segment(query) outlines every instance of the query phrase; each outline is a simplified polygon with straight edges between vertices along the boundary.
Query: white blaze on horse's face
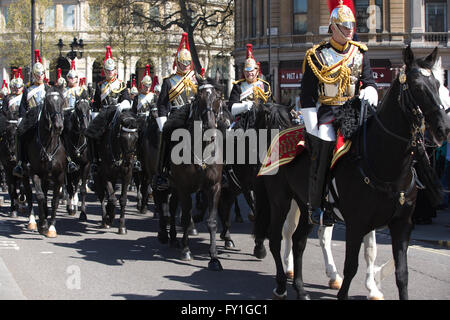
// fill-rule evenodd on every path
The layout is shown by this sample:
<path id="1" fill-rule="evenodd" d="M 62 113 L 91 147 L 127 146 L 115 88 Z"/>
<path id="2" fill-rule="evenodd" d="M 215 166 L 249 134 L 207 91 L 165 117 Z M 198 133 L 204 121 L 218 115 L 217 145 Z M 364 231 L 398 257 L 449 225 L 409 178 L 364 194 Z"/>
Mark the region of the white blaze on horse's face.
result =
<path id="1" fill-rule="evenodd" d="M 432 71 L 433 76 L 438 80 L 440 85 L 439 90 L 439 94 L 441 102 L 442 102 L 441 109 L 444 109 L 449 116 L 450 118 L 450 97 L 449 90 L 444 86 L 445 76 L 444 71 L 442 67 L 442 61 L 440 56 L 436 61 L 431 71 Z"/>

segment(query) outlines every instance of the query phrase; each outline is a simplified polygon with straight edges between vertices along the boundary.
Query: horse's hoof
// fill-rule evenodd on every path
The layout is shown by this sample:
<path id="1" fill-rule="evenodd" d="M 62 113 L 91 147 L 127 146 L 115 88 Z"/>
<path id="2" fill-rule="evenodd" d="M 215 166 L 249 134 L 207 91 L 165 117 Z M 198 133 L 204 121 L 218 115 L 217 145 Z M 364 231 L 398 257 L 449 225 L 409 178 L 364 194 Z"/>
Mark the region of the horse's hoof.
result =
<path id="1" fill-rule="evenodd" d="M 68 211 L 69 216 L 75 216 L 76 212 L 76 211 L 72 209 L 71 209 L 66 210 Z"/>
<path id="2" fill-rule="evenodd" d="M 110 229 L 111 226 L 109 224 L 103 223 L 102 222 L 101 228 L 106 229 Z"/>
<path id="3" fill-rule="evenodd" d="M 266 257 L 267 253 L 265 248 L 262 244 L 262 246 L 255 246 L 253 254 L 256 258 L 260 259 L 264 259 Z"/>
<path id="4" fill-rule="evenodd" d="M 12 218 L 17 218 L 18 216 L 17 211 L 13 210 L 15 211 L 10 212 L 10 215 L 8 215 Z"/>
<path id="5" fill-rule="evenodd" d="M 242 217 L 240 216 L 236 216 L 235 218 L 235 222 L 238 223 L 243 223 L 244 222 Z"/>
<path id="6" fill-rule="evenodd" d="M 341 288 L 342 284 L 342 280 L 340 279 L 336 279 L 334 280 L 330 280 L 329 283 L 329 288 L 335 290 L 339 290 Z"/>
<path id="7" fill-rule="evenodd" d="M 255 214 L 254 216 L 253 212 L 251 212 L 248 214 L 248 218 L 250 222 L 254 222 L 255 220 Z"/>
<path id="8" fill-rule="evenodd" d="M 286 300 L 287 296 L 287 290 L 283 293 L 282 294 L 278 294 L 276 291 L 276 289 L 274 289 L 273 292 L 273 300 Z"/>
<path id="9" fill-rule="evenodd" d="M 202 221 L 203 221 L 203 216 L 201 215 L 195 215 L 191 218 L 193 218 L 194 223 L 198 223 Z"/>
<path id="10" fill-rule="evenodd" d="M 235 244 L 234 244 L 233 240 L 229 239 L 231 240 L 226 240 L 225 243 L 225 248 L 228 249 L 233 249 L 235 248 Z"/>
<path id="11" fill-rule="evenodd" d="M 29 223 L 27 226 L 27 230 L 33 231 L 37 231 L 37 224 L 35 223 Z"/>
<path id="12" fill-rule="evenodd" d="M 198 232 L 196 228 L 193 228 L 189 230 L 189 236 L 197 236 L 198 234 Z"/>
<path id="13" fill-rule="evenodd" d="M 187 251 L 182 252 L 181 259 L 183 261 L 191 261 L 192 259 L 191 253 L 189 250 Z"/>
<path id="14" fill-rule="evenodd" d="M 56 230 L 49 230 L 46 235 L 46 237 L 51 238 L 55 238 L 57 237 L 57 233 Z"/>
<path id="15" fill-rule="evenodd" d="M 127 231 L 126 227 L 120 227 L 118 231 L 118 234 L 121 235 L 126 235 L 127 233 Z"/>
<path id="16" fill-rule="evenodd" d="M 208 264 L 208 269 L 211 271 L 223 271 L 223 268 L 219 260 L 215 258 L 212 258 Z"/>
<path id="17" fill-rule="evenodd" d="M 293 279 L 294 277 L 294 272 L 290 270 L 286 272 L 286 277 L 289 279 Z"/>
<path id="18" fill-rule="evenodd" d="M 87 221 L 87 217 L 86 213 L 82 212 L 81 211 L 79 218 L 80 221 Z"/>
<path id="19" fill-rule="evenodd" d="M 167 235 L 167 234 L 162 233 L 158 232 L 158 236 L 157 237 L 160 243 L 163 244 L 167 244 L 169 239 Z"/>
<path id="20" fill-rule="evenodd" d="M 297 300 L 311 300 L 310 296 L 308 295 L 310 294 L 298 294 L 297 296 Z"/>
<path id="21" fill-rule="evenodd" d="M 379 296 L 370 296 L 369 295 L 368 300 L 385 300 L 383 295 Z"/>

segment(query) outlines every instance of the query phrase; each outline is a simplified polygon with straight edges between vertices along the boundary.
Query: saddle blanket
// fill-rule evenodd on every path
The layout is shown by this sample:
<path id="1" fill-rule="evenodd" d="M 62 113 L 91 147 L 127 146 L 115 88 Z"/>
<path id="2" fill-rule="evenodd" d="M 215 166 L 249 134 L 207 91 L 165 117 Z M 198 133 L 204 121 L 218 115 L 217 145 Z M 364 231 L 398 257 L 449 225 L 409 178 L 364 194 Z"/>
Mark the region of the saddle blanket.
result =
<path id="1" fill-rule="evenodd" d="M 266 175 L 270 175 L 277 168 L 290 162 L 305 149 L 304 126 L 296 126 L 282 131 L 276 136 L 274 138 L 268 150 L 265 158 L 259 171 L 257 176 Z M 338 130 L 336 145 L 330 167 L 332 169 L 337 161 L 339 159 L 351 149 L 351 140 L 345 140 L 342 134 Z M 275 151 L 279 153 L 277 157 Z"/>
<path id="2" fill-rule="evenodd" d="M 294 126 L 296 127 L 289 128 L 282 131 L 273 139 L 262 165 L 258 173 L 258 176 L 265 175 L 269 175 L 275 169 L 292 161 L 296 156 L 302 152 L 305 146 L 304 135 L 303 131 L 305 130 L 304 126 Z"/>

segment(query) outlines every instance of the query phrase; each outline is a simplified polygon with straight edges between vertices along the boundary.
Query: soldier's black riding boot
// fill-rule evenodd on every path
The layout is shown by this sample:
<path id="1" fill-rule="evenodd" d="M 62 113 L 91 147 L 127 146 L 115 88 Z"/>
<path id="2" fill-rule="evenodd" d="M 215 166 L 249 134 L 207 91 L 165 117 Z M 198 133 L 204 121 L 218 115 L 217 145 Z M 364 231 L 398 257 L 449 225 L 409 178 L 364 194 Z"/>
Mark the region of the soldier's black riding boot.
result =
<path id="1" fill-rule="evenodd" d="M 20 178 L 23 178 L 24 174 L 24 170 L 23 169 L 22 164 L 24 161 L 23 156 L 23 152 L 22 137 L 18 136 L 16 136 L 16 157 L 18 161 L 17 165 L 16 166 L 13 170 L 13 175 Z"/>
<path id="2" fill-rule="evenodd" d="M 166 154 L 168 150 L 167 145 L 162 133 L 160 133 L 159 138 L 158 152 L 157 173 L 153 178 L 153 181 L 152 185 L 156 187 L 153 188 L 162 191 L 169 189 L 168 175 L 167 164 L 166 166 L 167 160 L 167 156 Z"/>
<path id="3" fill-rule="evenodd" d="M 332 226 L 334 222 L 331 210 L 323 210 L 323 205 L 325 196 L 324 192 L 326 188 L 326 179 L 335 143 L 334 141 L 326 141 L 307 133 L 308 146 L 311 153 L 311 159 L 308 194 L 309 201 L 308 206 L 309 219 L 310 223 L 328 226 Z"/>

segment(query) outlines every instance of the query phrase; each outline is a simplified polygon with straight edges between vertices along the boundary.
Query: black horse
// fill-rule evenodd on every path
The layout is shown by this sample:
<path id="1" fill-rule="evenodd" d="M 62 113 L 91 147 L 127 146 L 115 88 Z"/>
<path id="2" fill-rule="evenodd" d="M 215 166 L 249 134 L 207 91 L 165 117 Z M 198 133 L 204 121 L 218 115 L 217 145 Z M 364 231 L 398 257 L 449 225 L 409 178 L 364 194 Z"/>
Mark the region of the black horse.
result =
<path id="1" fill-rule="evenodd" d="M 343 283 L 338 295 L 338 299 L 347 299 L 350 282 L 356 273 L 358 265 L 358 255 L 363 237 L 372 230 L 388 226 L 392 239 L 392 246 L 396 269 L 395 274 L 400 299 L 408 299 L 407 286 L 408 282 L 407 251 L 412 225 L 411 217 L 414 209 L 417 191 L 413 161 L 418 153 L 418 147 L 422 140 L 420 127 L 423 119 L 436 144 L 440 145 L 446 139 L 450 129 L 449 119 L 441 106 L 439 91 L 438 71 L 434 70 L 437 54 L 437 48 L 426 58 L 416 59 L 408 46 L 404 51 L 405 69 L 393 82 L 389 91 L 378 108 L 352 139 L 352 148 L 336 164 L 333 170 L 333 180 L 329 187 L 336 190 L 331 198 L 346 223 L 346 251 Z M 286 297 L 286 276 L 283 269 L 280 253 L 281 231 L 291 200 L 295 199 L 301 212 L 307 212 L 308 177 L 310 164 L 309 153 L 304 151 L 290 163 L 280 167 L 276 175 L 260 177 L 261 188 L 257 192 L 257 221 L 255 231 L 255 253 L 259 256 L 264 255 L 262 240 L 269 234 L 271 252 L 275 260 L 277 271 L 276 277 L 277 287 L 274 291 L 276 297 Z M 293 236 L 294 274 L 293 285 L 300 299 L 308 299 L 309 295 L 304 291 L 302 275 L 302 256 L 311 227 L 308 223 L 306 215 L 301 215 L 298 226 Z M 268 206 L 270 210 L 263 209 Z"/>
<path id="2" fill-rule="evenodd" d="M 28 111 L 29 115 L 27 120 L 37 119 L 37 125 L 27 131 L 24 141 L 24 148 L 26 157 L 30 164 L 30 172 L 34 185 L 36 198 L 38 202 L 39 218 L 38 231 L 48 237 L 52 238 L 57 236 L 55 225 L 56 223 L 56 212 L 59 205 L 60 189 L 64 183 L 65 171 L 67 164 L 66 153 L 61 139 L 61 135 L 64 127 L 63 110 L 66 103 L 62 93 L 58 88 L 49 88 L 46 94 L 42 109 L 35 108 Z M 53 182 L 53 192 L 51 214 L 50 220 L 48 220 L 47 194 L 50 180 Z M 29 228 L 34 222 L 34 216 L 31 212 Z"/>
<path id="3" fill-rule="evenodd" d="M 64 125 L 63 136 L 67 154 L 77 165 L 79 169 L 71 173 L 67 172 L 67 181 L 66 186 L 69 198 L 66 208 L 70 215 L 75 215 L 77 210 L 77 205 L 78 199 L 77 195 L 79 187 L 81 198 L 81 208 L 79 220 L 83 221 L 87 220 L 86 211 L 87 180 L 89 175 L 90 162 L 88 156 L 87 139 L 84 133 L 89 124 L 91 119 L 90 110 L 90 102 L 85 98 L 81 98 L 76 101 L 75 107 L 64 111 Z"/>
<path id="4" fill-rule="evenodd" d="M 7 111 L 8 112 L 0 112 L 0 161 L 3 166 L 10 199 L 10 211 L 9 213 L 10 217 L 17 217 L 17 213 L 19 210 L 19 204 L 27 202 L 28 205 L 27 210 L 27 216 L 30 215 L 32 208 L 32 190 L 30 184 L 29 177 L 18 178 L 12 174 L 12 170 L 17 164 L 16 153 L 15 155 L 16 147 L 16 136 L 18 123 L 18 119 L 11 112 Z M 17 192 L 18 188 L 20 191 L 20 196 Z"/>
<path id="5" fill-rule="evenodd" d="M 217 213 L 221 187 L 222 169 L 221 146 L 217 146 L 215 139 L 217 127 L 216 119 L 212 104 L 221 98 L 220 86 L 212 79 L 204 79 L 198 78 L 198 91 L 194 100 L 190 105 L 190 114 L 186 125 L 188 136 L 189 142 L 184 141 L 178 144 L 191 148 L 185 153 L 185 149 L 181 150 L 183 160 L 177 164 L 171 158 L 171 172 L 170 181 L 181 208 L 181 223 L 183 228 L 182 249 L 182 259 L 188 261 L 192 259 L 188 243 L 188 238 L 191 221 L 192 199 L 190 194 L 203 190 L 207 198 L 209 215 L 207 223 L 210 234 L 210 261 L 208 265 L 209 269 L 218 271 L 223 269 L 217 257 L 216 237 L 217 225 Z M 175 222 L 176 204 L 170 206 L 171 222 Z M 209 132 L 211 136 L 203 136 Z M 210 150 L 204 154 L 205 149 Z M 195 145 L 197 141 L 202 143 Z"/>
<path id="6" fill-rule="evenodd" d="M 138 137 L 138 131 L 136 117 L 134 113 L 129 110 L 120 111 L 117 107 L 111 106 L 106 111 L 99 114 L 92 123 L 95 127 L 96 120 L 100 120 L 104 116 L 108 127 L 100 139 L 98 152 L 101 160 L 98 167 L 98 172 L 94 177 L 95 187 L 95 191 L 102 207 L 102 227 L 106 228 L 110 228 L 114 222 L 115 214 L 115 209 L 117 201 L 115 194 L 115 186 L 117 182 L 121 181 L 120 211 L 119 234 L 126 234 L 125 215 L 128 187 L 131 182 L 136 150 L 136 145 Z M 104 202 L 106 196 L 107 203 Z"/>

